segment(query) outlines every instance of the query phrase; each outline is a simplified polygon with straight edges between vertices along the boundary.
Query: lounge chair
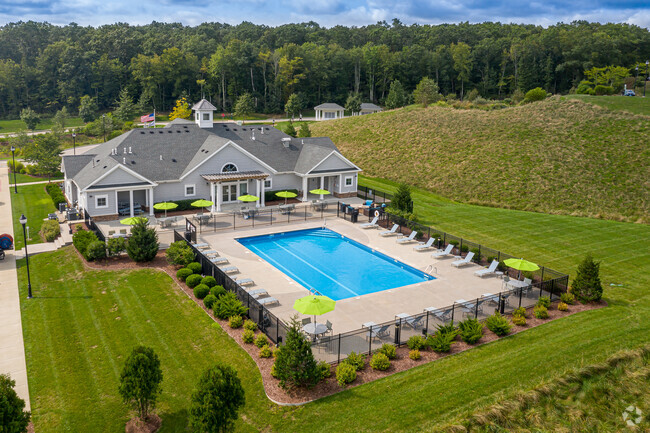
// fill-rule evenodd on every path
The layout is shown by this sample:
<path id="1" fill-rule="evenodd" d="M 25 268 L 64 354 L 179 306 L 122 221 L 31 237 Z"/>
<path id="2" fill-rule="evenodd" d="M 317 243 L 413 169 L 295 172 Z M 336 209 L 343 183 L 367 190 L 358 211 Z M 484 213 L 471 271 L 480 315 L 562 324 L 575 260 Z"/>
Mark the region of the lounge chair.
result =
<path id="1" fill-rule="evenodd" d="M 415 239 L 415 238 L 417 235 L 417 231 L 412 231 L 410 235 L 407 237 L 403 237 L 401 238 L 396 240 L 397 243 L 403 244 L 417 241 Z"/>
<path id="2" fill-rule="evenodd" d="M 397 318 L 402 319 L 403 324 L 409 325 L 412 329 L 416 329 L 421 325 L 420 321 L 421 322 L 424 316 L 422 316 L 414 317 L 405 313 L 401 313 L 396 315 Z"/>
<path id="3" fill-rule="evenodd" d="M 229 261 L 229 259 L 224 257 L 217 257 L 209 260 L 211 261 L 211 262 L 218 265 L 219 264 L 228 263 Z"/>
<path id="4" fill-rule="evenodd" d="M 203 250 L 202 253 L 203 255 L 208 256 L 219 256 L 219 253 L 215 250 Z"/>
<path id="5" fill-rule="evenodd" d="M 453 311 L 453 308 L 444 309 L 440 309 L 433 307 L 426 307 L 425 311 L 430 313 L 431 314 L 436 318 L 442 321 L 443 323 L 448 321 L 451 320 L 452 315 Z"/>
<path id="6" fill-rule="evenodd" d="M 429 238 L 429 239 L 426 243 L 420 242 L 420 244 L 416 246 L 413 247 L 414 250 L 420 252 L 435 248 L 432 246 L 436 239 L 434 238 Z"/>
<path id="7" fill-rule="evenodd" d="M 210 247 L 208 243 L 197 243 L 192 245 L 198 249 L 202 249 Z"/>
<path id="8" fill-rule="evenodd" d="M 252 278 L 243 278 L 239 279 L 237 278 L 233 278 L 236 282 L 237 284 L 241 286 L 250 285 L 254 284 L 254 282 Z"/>
<path id="9" fill-rule="evenodd" d="M 278 304 L 279 306 L 279 302 L 276 298 L 272 297 L 265 297 L 267 298 L 258 299 L 257 301 L 262 305 Z"/>
<path id="10" fill-rule="evenodd" d="M 239 272 L 238 268 L 237 267 L 233 265 L 234 266 L 228 266 L 220 268 L 219 268 L 222 272 L 227 273 L 235 273 Z"/>
<path id="11" fill-rule="evenodd" d="M 458 260 L 451 263 L 453 267 L 454 266 L 457 267 L 461 267 L 471 263 L 471 261 L 474 255 L 474 252 L 469 252 L 464 259 Z"/>
<path id="12" fill-rule="evenodd" d="M 377 216 L 376 215 L 372 221 L 372 222 L 361 224 L 360 227 L 364 229 L 371 228 L 377 228 L 378 226 L 377 222 L 378 222 L 379 217 Z"/>
<path id="13" fill-rule="evenodd" d="M 248 294 L 252 296 L 252 297 L 256 299 L 261 297 L 264 296 L 268 296 L 268 292 L 264 289 L 263 289 L 259 288 L 261 289 L 257 289 L 249 291 L 248 290 Z"/>
<path id="14" fill-rule="evenodd" d="M 435 253 L 432 254 L 432 257 L 435 258 L 439 258 L 444 257 L 451 254 L 452 251 L 454 247 L 454 245 L 449 243 L 444 251 L 439 251 Z"/>
<path id="15" fill-rule="evenodd" d="M 126 235 L 127 234 L 127 230 L 125 229 L 120 229 L 120 234 Z"/>
<path id="16" fill-rule="evenodd" d="M 487 275 L 490 275 L 495 273 L 498 265 L 500 264 L 497 260 L 493 260 L 489 267 L 489 268 L 479 270 L 474 273 L 476 276 L 483 277 Z"/>
<path id="17" fill-rule="evenodd" d="M 115 230 L 109 230 L 108 232 L 108 236 L 111 236 L 115 234 Z"/>
<path id="18" fill-rule="evenodd" d="M 381 326 L 371 326 L 366 336 L 368 338 L 372 339 L 386 337 L 390 335 L 389 331 L 390 327 L 390 325 L 385 325 Z"/>
<path id="19" fill-rule="evenodd" d="M 399 225 L 395 223 L 391 229 L 392 230 L 388 230 L 380 232 L 379 235 L 384 236 L 390 236 L 396 234 L 399 227 Z"/>

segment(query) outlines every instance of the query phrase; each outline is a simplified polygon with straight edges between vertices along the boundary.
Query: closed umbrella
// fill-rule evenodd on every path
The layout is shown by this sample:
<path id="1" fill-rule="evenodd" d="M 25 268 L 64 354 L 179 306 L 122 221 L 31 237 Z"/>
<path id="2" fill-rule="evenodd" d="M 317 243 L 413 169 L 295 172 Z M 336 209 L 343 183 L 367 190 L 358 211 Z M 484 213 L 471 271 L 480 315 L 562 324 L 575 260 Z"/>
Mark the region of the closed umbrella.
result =
<path id="1" fill-rule="evenodd" d="M 178 206 L 176 203 L 168 202 L 163 202 L 159 203 L 153 205 L 154 209 L 160 210 L 164 210 L 165 212 L 165 219 L 167 216 L 167 210 L 171 210 L 176 208 Z"/>
<path id="2" fill-rule="evenodd" d="M 316 322 L 316 315 L 321 315 L 334 310 L 336 302 L 327 296 L 317 295 L 310 295 L 305 297 L 297 299 L 294 303 L 293 308 L 300 313 L 308 315 L 314 315 L 314 322 Z"/>
<path id="3" fill-rule="evenodd" d="M 290 198 L 294 198 L 298 195 L 297 194 L 289 191 L 281 191 L 274 194 L 277 196 L 283 198 L 285 198 L 285 206 L 287 203 L 287 199 Z"/>

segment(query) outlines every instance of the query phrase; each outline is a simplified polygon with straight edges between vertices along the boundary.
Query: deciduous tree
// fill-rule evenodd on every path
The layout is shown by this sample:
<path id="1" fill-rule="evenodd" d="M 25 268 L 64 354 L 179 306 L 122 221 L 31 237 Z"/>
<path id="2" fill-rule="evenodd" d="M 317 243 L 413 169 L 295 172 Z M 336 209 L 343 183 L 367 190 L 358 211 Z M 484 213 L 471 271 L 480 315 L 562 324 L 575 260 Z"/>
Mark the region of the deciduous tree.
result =
<path id="1" fill-rule="evenodd" d="M 436 102 L 441 99 L 441 95 L 438 92 L 438 87 L 434 80 L 427 77 L 424 77 L 416 87 L 415 91 L 413 93 L 414 102 L 420 104 L 426 107 L 430 104 Z"/>
<path id="2" fill-rule="evenodd" d="M 192 114 L 191 109 L 185 97 L 180 97 L 176 102 L 175 106 L 169 116 L 169 120 L 173 120 L 177 118 L 184 119 L 190 119 Z"/>
<path id="3" fill-rule="evenodd" d="M 252 113 L 255 108 L 254 100 L 250 93 L 245 93 L 239 97 L 235 105 L 235 116 L 242 116 L 243 121 L 245 124 L 245 117 Z"/>
<path id="4" fill-rule="evenodd" d="M 133 349 L 126 361 L 120 376 L 119 392 L 124 402 L 132 406 L 138 413 L 140 420 L 147 420 L 150 413 L 155 407 L 157 399 L 161 391 L 161 384 L 163 377 L 159 359 L 151 347 L 139 346 Z"/>
<path id="5" fill-rule="evenodd" d="M 29 107 L 22 110 L 20 114 L 21 119 L 29 130 L 35 130 L 40 118 L 38 114 Z"/>
<path id="6" fill-rule="evenodd" d="M 203 373 L 198 383 L 196 391 L 192 394 L 190 410 L 190 422 L 194 431 L 205 433 L 226 433 L 234 431 L 234 423 L 238 416 L 239 409 L 245 404 L 245 396 L 243 387 L 235 369 L 226 365 L 218 364 Z"/>

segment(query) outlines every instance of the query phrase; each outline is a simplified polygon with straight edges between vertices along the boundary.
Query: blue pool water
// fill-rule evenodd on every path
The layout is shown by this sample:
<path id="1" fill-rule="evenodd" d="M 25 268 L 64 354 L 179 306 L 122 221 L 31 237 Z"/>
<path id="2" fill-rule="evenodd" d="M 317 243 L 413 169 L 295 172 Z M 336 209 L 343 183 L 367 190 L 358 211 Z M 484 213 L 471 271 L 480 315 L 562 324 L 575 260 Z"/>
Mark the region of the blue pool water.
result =
<path id="1" fill-rule="evenodd" d="M 310 229 L 283 233 L 237 239 L 239 242 L 281 271 L 310 290 L 314 290 L 334 300 L 339 300 L 432 280 L 433 277 L 328 229 Z"/>

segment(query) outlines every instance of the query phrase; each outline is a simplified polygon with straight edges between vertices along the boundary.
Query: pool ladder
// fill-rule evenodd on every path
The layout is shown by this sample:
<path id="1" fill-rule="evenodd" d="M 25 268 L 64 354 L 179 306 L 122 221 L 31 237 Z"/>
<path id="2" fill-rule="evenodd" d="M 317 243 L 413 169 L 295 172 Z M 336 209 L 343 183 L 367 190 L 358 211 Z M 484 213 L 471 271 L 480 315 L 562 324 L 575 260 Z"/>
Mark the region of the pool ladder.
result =
<path id="1" fill-rule="evenodd" d="M 432 272 L 430 271 L 434 271 L 435 274 L 439 274 L 438 273 L 437 267 L 436 267 L 432 265 L 429 265 L 425 268 L 424 273 L 431 274 Z"/>

